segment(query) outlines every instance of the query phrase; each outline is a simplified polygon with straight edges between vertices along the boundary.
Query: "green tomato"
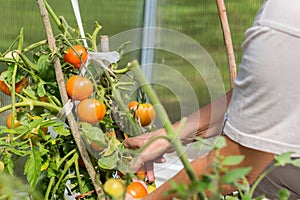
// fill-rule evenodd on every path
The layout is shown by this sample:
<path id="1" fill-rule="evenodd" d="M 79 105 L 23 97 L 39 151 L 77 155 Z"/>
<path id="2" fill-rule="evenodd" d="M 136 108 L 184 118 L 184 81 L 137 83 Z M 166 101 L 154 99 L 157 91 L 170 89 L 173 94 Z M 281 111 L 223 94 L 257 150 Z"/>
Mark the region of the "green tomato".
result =
<path id="1" fill-rule="evenodd" d="M 104 191 L 112 197 L 118 199 L 122 197 L 124 195 L 125 191 L 125 187 L 123 183 L 118 179 L 113 178 L 109 178 L 104 184 L 103 187 Z"/>

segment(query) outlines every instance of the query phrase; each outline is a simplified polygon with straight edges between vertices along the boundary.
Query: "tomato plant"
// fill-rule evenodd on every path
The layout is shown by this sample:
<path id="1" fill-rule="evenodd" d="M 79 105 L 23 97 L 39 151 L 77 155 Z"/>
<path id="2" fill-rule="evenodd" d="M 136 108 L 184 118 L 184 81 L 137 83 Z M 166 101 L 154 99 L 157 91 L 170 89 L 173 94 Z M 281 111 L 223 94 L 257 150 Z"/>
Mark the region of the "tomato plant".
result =
<path id="1" fill-rule="evenodd" d="M 128 185 L 126 189 L 126 193 L 127 193 L 133 197 L 133 198 L 138 199 L 145 197 L 148 193 L 147 188 L 146 190 L 146 185 L 142 184 L 141 182 L 135 181 Z"/>
<path id="2" fill-rule="evenodd" d="M 89 97 L 93 92 L 93 84 L 88 78 L 81 76 L 73 75 L 67 80 L 66 85 L 66 90 L 70 98 L 81 101 Z"/>
<path id="3" fill-rule="evenodd" d="M 104 117 L 106 112 L 106 108 L 104 103 L 98 100 L 94 99 L 86 99 L 82 101 L 77 105 L 77 114 L 80 120 L 84 122 L 88 122 L 89 123 L 94 124 L 98 122 Z"/>
<path id="4" fill-rule="evenodd" d="M 15 84 L 15 91 L 16 93 L 20 93 L 22 89 L 22 88 L 26 88 L 28 84 L 28 79 L 22 78 L 24 79 L 22 79 L 18 82 Z M 0 80 L 0 88 L 3 93 L 9 96 L 11 96 L 11 92 L 9 86 L 7 86 L 5 82 L 2 80 Z"/>
<path id="5" fill-rule="evenodd" d="M 123 183 L 118 179 L 113 178 L 109 178 L 104 184 L 103 187 L 104 191 L 112 197 L 117 199 L 121 198 L 124 194 L 125 190 L 125 187 Z"/>
<path id="6" fill-rule="evenodd" d="M 81 45 L 75 45 L 71 47 L 70 47 L 67 49 L 65 54 L 64 55 L 64 62 L 67 62 L 72 65 L 77 69 L 81 68 L 82 67 L 82 63 L 85 63 L 87 61 L 88 57 L 88 55 L 86 49 Z"/>
<path id="7" fill-rule="evenodd" d="M 139 103 L 136 101 L 131 101 L 130 103 L 129 101 L 128 108 L 133 111 L 134 111 L 135 116 L 137 120 L 141 125 L 143 127 L 150 125 L 154 120 L 156 116 L 156 113 L 152 104 L 148 103 Z"/>

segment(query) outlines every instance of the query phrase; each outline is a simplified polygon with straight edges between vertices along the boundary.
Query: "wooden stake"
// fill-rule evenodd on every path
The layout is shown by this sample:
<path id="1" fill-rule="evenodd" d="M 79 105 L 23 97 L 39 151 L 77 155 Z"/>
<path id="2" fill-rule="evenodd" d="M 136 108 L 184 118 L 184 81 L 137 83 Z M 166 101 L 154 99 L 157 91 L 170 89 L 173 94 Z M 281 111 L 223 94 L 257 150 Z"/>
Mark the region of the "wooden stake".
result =
<path id="1" fill-rule="evenodd" d="M 219 14 L 222 30 L 224 41 L 226 49 L 227 57 L 229 66 L 230 78 L 230 82 L 232 89 L 234 86 L 234 80 L 236 77 L 236 64 L 235 59 L 233 46 L 232 41 L 229 24 L 228 21 L 224 0 L 216 0 Z"/>

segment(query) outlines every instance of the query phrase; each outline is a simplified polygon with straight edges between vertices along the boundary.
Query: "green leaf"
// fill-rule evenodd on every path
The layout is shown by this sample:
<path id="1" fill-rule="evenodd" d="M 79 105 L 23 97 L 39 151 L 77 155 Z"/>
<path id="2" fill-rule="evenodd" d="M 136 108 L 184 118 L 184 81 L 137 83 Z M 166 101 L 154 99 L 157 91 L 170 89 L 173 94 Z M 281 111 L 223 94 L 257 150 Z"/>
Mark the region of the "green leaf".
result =
<path id="1" fill-rule="evenodd" d="M 55 72 L 53 66 L 52 64 L 51 66 L 51 62 L 48 58 L 48 55 L 41 55 L 38 60 L 37 64 L 38 68 L 38 74 L 42 79 L 46 81 L 50 81 L 54 79 L 55 77 Z"/>
<path id="2" fill-rule="evenodd" d="M 284 165 L 292 163 L 291 156 L 294 152 L 288 152 L 275 156 L 274 160 L 275 162 L 275 166 L 286 166 Z"/>
<path id="3" fill-rule="evenodd" d="M 58 173 L 56 169 L 57 169 L 57 165 L 53 162 L 50 162 L 48 168 L 47 172 L 47 176 L 48 178 L 55 177 Z"/>
<path id="4" fill-rule="evenodd" d="M 33 147 L 31 153 L 28 158 L 26 163 L 25 164 L 24 172 L 27 177 L 28 182 L 30 186 L 31 190 L 34 190 L 36 186 L 38 180 L 41 173 L 42 159 L 42 153 L 35 147 Z"/>
<path id="5" fill-rule="evenodd" d="M 66 136 L 70 135 L 70 130 L 65 127 L 64 124 L 60 124 L 62 125 L 55 126 L 54 125 L 53 130 L 58 134 L 62 136 Z"/>
<path id="6" fill-rule="evenodd" d="M 40 82 L 38 84 L 37 91 L 37 95 L 40 97 L 42 97 L 46 95 L 46 91 L 44 87 L 44 84 Z"/>
<path id="7" fill-rule="evenodd" d="M 280 200 L 288 200 L 290 195 L 290 192 L 286 189 L 284 188 L 278 191 L 278 195 Z"/>
<path id="8" fill-rule="evenodd" d="M 240 163 L 241 163 L 244 158 L 244 156 L 238 155 L 234 156 L 229 156 L 225 158 L 222 162 L 222 166 L 223 165 L 231 166 L 236 165 Z"/>
<path id="9" fill-rule="evenodd" d="M 41 55 L 38 60 L 37 63 L 38 69 L 38 73 L 41 73 L 47 66 L 48 59 L 48 55 Z"/>
<path id="10" fill-rule="evenodd" d="M 247 167 L 243 168 L 240 168 L 234 169 L 228 172 L 223 176 L 222 175 L 221 181 L 222 179 L 222 183 L 230 184 L 234 184 L 241 178 L 245 177 L 245 175 L 246 175 L 250 172 L 251 168 L 252 167 Z"/>
<path id="11" fill-rule="evenodd" d="M 116 151 L 115 153 L 110 155 L 111 156 L 103 156 L 98 160 L 98 164 L 100 168 L 105 169 L 109 169 L 107 170 L 114 169 L 116 167 L 118 159 L 118 155 Z"/>
<path id="12" fill-rule="evenodd" d="M 291 161 L 293 162 L 291 164 L 297 167 L 300 167 L 300 159 L 296 159 Z"/>
<path id="13" fill-rule="evenodd" d="M 105 137 L 103 131 L 97 127 L 90 125 L 92 124 L 87 123 L 83 123 L 81 129 L 81 134 L 87 138 L 92 141 L 101 142 L 103 143 L 105 141 Z"/>
<path id="14" fill-rule="evenodd" d="M 116 143 L 117 141 L 118 140 L 114 137 L 113 136 L 109 142 L 109 144 L 107 148 L 106 148 L 104 153 L 103 156 L 109 156 L 114 153 L 117 148 L 118 147 Z"/>
<path id="15" fill-rule="evenodd" d="M 219 136 L 216 140 L 216 142 L 214 146 L 214 150 L 215 148 L 217 150 L 222 148 L 226 146 L 226 141 L 224 137 L 223 136 Z"/>

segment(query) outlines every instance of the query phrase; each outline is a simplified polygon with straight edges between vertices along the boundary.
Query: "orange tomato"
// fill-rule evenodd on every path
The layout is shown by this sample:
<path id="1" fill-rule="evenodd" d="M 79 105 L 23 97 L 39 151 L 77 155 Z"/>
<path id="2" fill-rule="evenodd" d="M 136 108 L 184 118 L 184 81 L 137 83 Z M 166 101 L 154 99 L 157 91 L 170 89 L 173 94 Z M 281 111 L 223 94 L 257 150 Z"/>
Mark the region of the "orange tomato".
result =
<path id="1" fill-rule="evenodd" d="M 84 122 L 88 122 L 89 123 L 94 124 L 98 122 L 104 117 L 106 112 L 106 108 L 104 103 L 95 99 L 86 99 L 82 101 L 81 100 L 77 107 L 77 114 L 80 120 Z"/>
<path id="2" fill-rule="evenodd" d="M 6 125 L 9 129 L 12 128 L 12 122 L 13 118 L 12 113 L 11 113 L 7 116 Z M 14 128 L 18 127 L 19 125 L 20 127 L 20 121 L 16 119 L 18 118 L 14 117 Z"/>
<path id="3" fill-rule="evenodd" d="M 90 80 L 85 77 L 74 75 L 69 78 L 66 83 L 66 89 L 69 97 L 75 100 L 79 100 L 80 101 L 86 99 L 92 94 L 93 90 L 93 84 Z"/>
<path id="4" fill-rule="evenodd" d="M 134 199 L 138 199 L 143 198 L 148 195 L 148 191 L 147 190 L 143 184 L 139 182 L 131 182 L 133 183 L 129 184 L 126 190 L 127 193 L 131 195 Z"/>
<path id="5" fill-rule="evenodd" d="M 135 116 L 138 121 L 141 125 L 143 127 L 150 125 L 154 120 L 156 116 L 156 113 L 152 104 L 148 103 L 139 103 L 136 101 L 130 101 L 128 105 L 128 109 L 129 109 L 135 112 Z"/>
<path id="6" fill-rule="evenodd" d="M 28 84 L 28 79 L 24 80 L 26 79 L 24 78 L 22 79 L 18 82 L 15 84 L 15 91 L 16 93 L 20 93 L 22 89 L 22 88 L 26 88 Z M 11 92 L 9 87 L 6 85 L 4 81 L 0 80 L 0 90 L 5 94 L 9 96 L 11 96 Z"/>
<path id="7" fill-rule="evenodd" d="M 72 65 L 77 69 L 81 68 L 82 67 L 82 63 L 85 63 L 87 61 L 88 55 L 86 49 L 81 45 L 74 45 L 72 48 L 70 47 L 67 49 L 65 54 L 64 55 L 64 62 L 67 62 Z"/>

